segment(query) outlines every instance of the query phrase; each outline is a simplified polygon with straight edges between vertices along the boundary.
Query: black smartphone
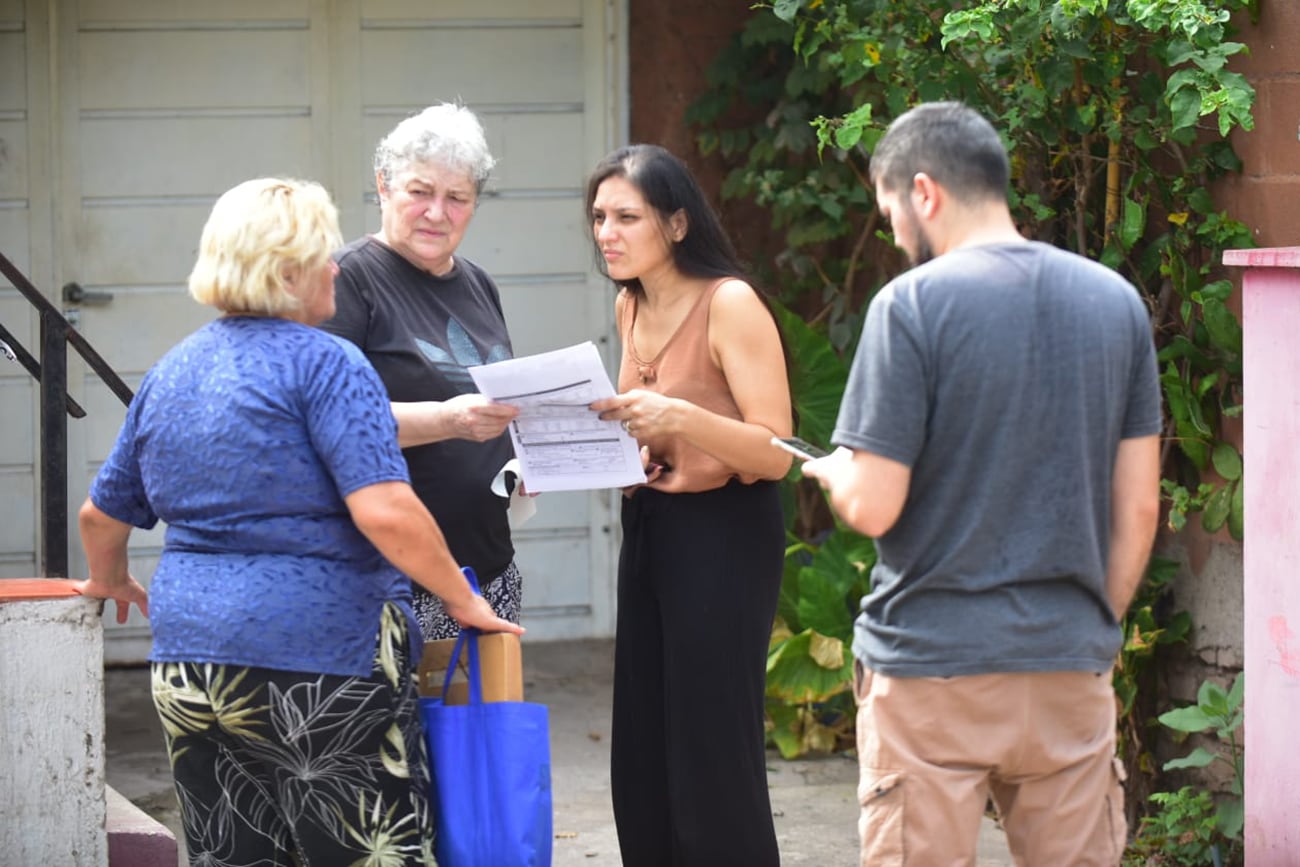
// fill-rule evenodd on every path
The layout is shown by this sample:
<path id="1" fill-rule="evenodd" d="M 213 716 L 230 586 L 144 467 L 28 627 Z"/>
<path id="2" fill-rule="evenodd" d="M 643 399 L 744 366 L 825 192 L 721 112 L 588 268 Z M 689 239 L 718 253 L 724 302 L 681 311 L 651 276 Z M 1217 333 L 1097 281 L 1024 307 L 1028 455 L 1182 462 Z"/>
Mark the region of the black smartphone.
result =
<path id="1" fill-rule="evenodd" d="M 826 449 L 814 445 L 798 437 L 790 437 L 786 438 L 775 437 L 771 439 L 772 444 L 787 451 L 804 460 L 811 460 L 827 456 L 830 452 Z"/>

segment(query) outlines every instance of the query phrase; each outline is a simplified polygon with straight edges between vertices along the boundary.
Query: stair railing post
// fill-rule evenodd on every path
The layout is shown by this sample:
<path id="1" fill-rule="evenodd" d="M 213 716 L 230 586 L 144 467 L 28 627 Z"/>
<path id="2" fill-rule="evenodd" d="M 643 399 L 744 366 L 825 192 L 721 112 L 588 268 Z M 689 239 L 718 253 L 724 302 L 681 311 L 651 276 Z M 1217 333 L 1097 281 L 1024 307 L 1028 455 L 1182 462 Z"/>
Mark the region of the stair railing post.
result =
<path id="1" fill-rule="evenodd" d="M 41 311 L 41 364 L 40 395 L 41 465 L 40 483 L 41 517 L 41 577 L 68 578 L 69 561 L 68 550 L 67 436 L 67 326 L 62 317 Z"/>

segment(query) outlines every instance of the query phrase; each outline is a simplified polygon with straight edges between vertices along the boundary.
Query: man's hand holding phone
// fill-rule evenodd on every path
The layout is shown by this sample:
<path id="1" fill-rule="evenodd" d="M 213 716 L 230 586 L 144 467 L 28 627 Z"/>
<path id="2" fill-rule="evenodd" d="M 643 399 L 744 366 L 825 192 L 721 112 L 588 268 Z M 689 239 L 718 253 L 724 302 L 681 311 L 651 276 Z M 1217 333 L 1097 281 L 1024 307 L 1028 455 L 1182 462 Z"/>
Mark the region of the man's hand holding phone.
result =
<path id="1" fill-rule="evenodd" d="M 815 460 L 826 456 L 831 453 L 825 449 L 812 444 L 798 437 L 773 437 L 771 440 L 772 444 L 794 455 L 804 461 Z"/>

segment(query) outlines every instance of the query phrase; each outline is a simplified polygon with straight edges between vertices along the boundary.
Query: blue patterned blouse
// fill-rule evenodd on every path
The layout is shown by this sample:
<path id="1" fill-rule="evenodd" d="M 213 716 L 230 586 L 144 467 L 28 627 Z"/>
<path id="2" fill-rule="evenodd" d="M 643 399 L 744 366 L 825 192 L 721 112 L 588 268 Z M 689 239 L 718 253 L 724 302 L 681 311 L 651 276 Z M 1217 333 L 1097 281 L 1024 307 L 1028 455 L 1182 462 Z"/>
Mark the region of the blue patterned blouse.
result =
<path id="1" fill-rule="evenodd" d="M 383 602 L 395 600 L 407 614 L 414 643 L 420 636 L 410 611 L 410 585 L 354 526 L 342 497 L 371 484 L 409 478 L 397 444 L 396 427 L 384 386 L 357 347 L 318 329 L 279 318 L 226 317 L 207 324 L 168 352 L 144 377 L 112 451 L 91 487 L 90 498 L 104 513 L 136 527 L 151 528 L 160 518 L 167 523 L 164 550 L 150 587 L 152 661 L 218 663 L 344 675 L 365 675 L 371 670 Z"/>

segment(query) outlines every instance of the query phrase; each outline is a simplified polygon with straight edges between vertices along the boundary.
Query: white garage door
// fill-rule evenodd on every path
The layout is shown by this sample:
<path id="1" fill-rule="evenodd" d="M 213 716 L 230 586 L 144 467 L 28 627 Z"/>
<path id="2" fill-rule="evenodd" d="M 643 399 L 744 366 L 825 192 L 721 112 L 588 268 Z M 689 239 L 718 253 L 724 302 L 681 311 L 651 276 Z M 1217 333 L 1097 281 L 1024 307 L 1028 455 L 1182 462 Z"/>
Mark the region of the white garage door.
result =
<path id="1" fill-rule="evenodd" d="M 132 387 L 161 353 L 212 315 L 190 300 L 183 289 L 203 220 L 215 196 L 241 179 L 277 173 L 321 180 L 334 192 L 349 239 L 379 226 L 369 160 L 377 139 L 403 117 L 435 101 L 461 100 L 482 116 L 499 166 L 461 250 L 498 278 L 518 355 L 596 339 L 613 361 L 612 293 L 594 272 L 581 209 L 583 176 L 619 134 L 615 22 L 602 0 L 372 0 L 365 2 L 241 0 L 197 4 L 157 0 L 51 0 L 50 5 L 0 0 L 0 249 L 49 294 L 72 280 L 113 300 L 77 310 L 81 331 Z M 615 493 L 546 494 L 535 520 L 517 532 L 518 558 L 526 577 L 524 618 L 532 639 L 610 634 L 612 627 Z M 0 575 L 31 575 L 35 568 L 36 393 L 16 364 L 0 367 L 0 417 L 5 420 L 0 456 Z M 123 408 L 103 384 L 70 361 L 71 390 L 87 409 L 88 418 L 70 422 L 70 503 L 80 503 L 121 422 Z M 112 626 L 105 655 L 112 661 L 140 660 L 147 649 L 147 626 L 134 615 L 125 627 Z M 26 340 L 36 326 L 16 292 L 0 285 L 0 321 Z M 161 549 L 162 530 L 133 534 L 132 567 L 138 579 L 150 576 Z M 74 532 L 70 571 L 85 574 Z"/>

